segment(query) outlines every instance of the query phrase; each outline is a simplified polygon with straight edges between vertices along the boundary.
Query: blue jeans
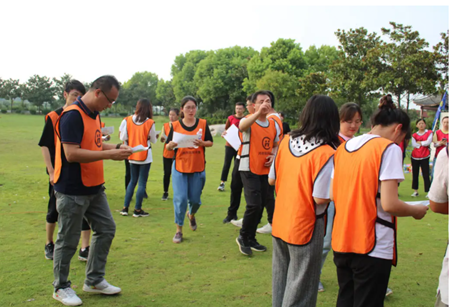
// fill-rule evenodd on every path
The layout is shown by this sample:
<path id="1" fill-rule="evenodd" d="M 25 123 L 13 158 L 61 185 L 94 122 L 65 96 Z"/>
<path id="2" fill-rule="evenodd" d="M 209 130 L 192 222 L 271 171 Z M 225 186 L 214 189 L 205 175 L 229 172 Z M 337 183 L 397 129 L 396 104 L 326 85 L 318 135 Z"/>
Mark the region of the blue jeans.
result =
<path id="1" fill-rule="evenodd" d="M 322 269 L 328 254 L 331 249 L 331 242 L 333 223 L 335 213 L 335 209 L 334 202 L 330 202 L 329 205 L 327 212 L 327 219 L 326 232 L 323 243 L 322 260 L 321 269 Z"/>
<path id="2" fill-rule="evenodd" d="M 173 201 L 174 207 L 175 223 L 180 226 L 183 226 L 187 208 L 189 203 L 189 213 L 194 214 L 197 212 L 201 204 L 201 194 L 206 180 L 205 171 L 194 173 L 181 173 L 176 170 L 174 162 L 172 166 L 172 171 Z"/>
<path id="3" fill-rule="evenodd" d="M 136 164 L 130 163 L 130 167 L 131 179 L 128 185 L 126 192 L 124 206 L 126 208 L 128 208 L 132 199 L 136 185 L 138 184 L 138 187 L 136 195 L 136 199 L 135 210 L 141 210 L 143 198 L 144 198 L 151 163 L 145 164 Z"/>

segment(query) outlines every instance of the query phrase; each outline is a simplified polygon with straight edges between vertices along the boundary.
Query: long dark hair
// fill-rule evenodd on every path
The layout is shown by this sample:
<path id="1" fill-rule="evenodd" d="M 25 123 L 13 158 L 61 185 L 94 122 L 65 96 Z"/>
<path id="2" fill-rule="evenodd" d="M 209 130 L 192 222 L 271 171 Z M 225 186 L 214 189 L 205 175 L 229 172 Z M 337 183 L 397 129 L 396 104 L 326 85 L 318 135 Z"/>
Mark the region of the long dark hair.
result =
<path id="1" fill-rule="evenodd" d="M 409 135 L 411 132 L 410 119 L 406 112 L 400 109 L 396 108 L 391 95 L 388 94 L 382 97 L 379 104 L 378 109 L 372 116 L 371 119 L 372 126 L 380 125 L 385 127 L 395 123 L 402 124 L 401 131 Z"/>
<path id="2" fill-rule="evenodd" d="M 290 135 L 294 138 L 305 135 L 305 141 L 309 141 L 313 137 L 326 143 L 336 148 L 340 143 L 338 136 L 340 125 L 338 109 L 333 99 L 327 96 L 321 95 L 314 95 L 307 101 L 306 105 L 300 115 L 300 128 L 292 131 Z"/>
<path id="3" fill-rule="evenodd" d="M 136 112 L 135 110 L 136 120 L 138 122 L 143 122 L 148 118 L 152 119 L 153 115 L 152 105 L 150 101 L 147 99 L 139 99 L 136 106 Z"/>

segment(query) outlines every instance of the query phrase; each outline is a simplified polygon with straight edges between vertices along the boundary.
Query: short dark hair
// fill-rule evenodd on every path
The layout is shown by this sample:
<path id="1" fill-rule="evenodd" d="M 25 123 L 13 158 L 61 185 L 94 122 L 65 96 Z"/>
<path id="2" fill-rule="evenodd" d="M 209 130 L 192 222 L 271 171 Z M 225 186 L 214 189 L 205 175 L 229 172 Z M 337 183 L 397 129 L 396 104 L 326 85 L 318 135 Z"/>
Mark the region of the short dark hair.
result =
<path id="1" fill-rule="evenodd" d="M 190 95 L 183 97 L 181 101 L 181 108 L 183 108 L 186 103 L 190 101 L 194 102 L 197 107 L 198 105 L 197 100 L 192 96 L 188 96 Z"/>
<path id="2" fill-rule="evenodd" d="M 83 96 L 86 92 L 85 86 L 79 81 L 75 79 L 71 79 L 65 84 L 65 88 L 64 91 L 68 93 L 70 93 L 70 91 L 75 90 L 79 91 Z"/>
<path id="3" fill-rule="evenodd" d="M 426 125 L 426 122 L 424 118 L 420 118 L 416 120 L 416 125 L 421 121 L 423 121 Z"/>
<path id="4" fill-rule="evenodd" d="M 410 119 L 406 112 L 400 109 L 396 108 L 394 103 L 390 94 L 389 94 L 382 97 L 379 104 L 378 109 L 372 116 L 371 119 L 372 126 L 380 125 L 381 126 L 388 126 L 395 123 L 402 124 L 402 131 L 408 135 L 411 129 L 410 124 Z"/>
<path id="5" fill-rule="evenodd" d="M 348 121 L 352 120 L 356 113 L 358 113 L 362 120 L 362 112 L 360 106 L 357 104 L 352 102 L 348 102 L 341 106 L 339 113 L 340 120 L 341 122 Z"/>
<path id="6" fill-rule="evenodd" d="M 177 116 L 179 116 L 180 110 L 177 108 L 170 108 L 169 113 L 172 111 L 176 113 Z"/>
<path id="7" fill-rule="evenodd" d="M 245 103 L 241 102 L 238 102 L 234 105 L 239 106 L 241 106 L 245 109 L 246 106 Z"/>
<path id="8" fill-rule="evenodd" d="M 283 112 L 279 112 L 279 115 L 284 118 L 285 118 L 285 113 Z"/>
<path id="9" fill-rule="evenodd" d="M 271 99 L 271 107 L 274 108 L 275 104 L 275 97 L 273 93 L 274 92 L 268 91 L 266 92 L 268 92 Z"/>
<path id="10" fill-rule="evenodd" d="M 300 128 L 291 132 L 292 139 L 304 135 L 307 142 L 313 137 L 326 143 L 336 148 L 340 143 L 338 136 L 340 125 L 338 109 L 333 99 L 324 95 L 313 95 L 307 102 L 300 115 Z"/>
<path id="11" fill-rule="evenodd" d="M 112 87 L 116 87 L 117 90 L 120 90 L 120 84 L 116 78 L 114 76 L 110 75 L 105 75 L 96 79 L 92 84 L 89 90 L 93 90 L 100 89 L 105 92 L 111 91 Z"/>
<path id="12" fill-rule="evenodd" d="M 272 97 L 270 93 L 269 92 L 269 91 L 264 90 L 260 90 L 256 92 L 252 95 L 252 103 L 255 103 L 257 98 L 257 96 L 262 95 L 266 95 L 270 97 L 272 100 Z"/>
<path id="13" fill-rule="evenodd" d="M 249 94 L 251 95 L 247 96 L 246 101 L 252 101 L 252 98 L 253 94 Z"/>

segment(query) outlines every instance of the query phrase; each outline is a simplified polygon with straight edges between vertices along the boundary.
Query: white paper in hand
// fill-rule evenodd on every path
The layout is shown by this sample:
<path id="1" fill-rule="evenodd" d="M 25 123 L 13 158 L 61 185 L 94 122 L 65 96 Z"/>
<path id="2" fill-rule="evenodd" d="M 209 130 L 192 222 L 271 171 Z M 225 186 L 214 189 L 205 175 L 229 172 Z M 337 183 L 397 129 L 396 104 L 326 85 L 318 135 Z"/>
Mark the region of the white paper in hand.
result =
<path id="1" fill-rule="evenodd" d="M 424 200 L 422 201 L 415 201 L 405 202 L 409 205 L 420 205 L 429 206 L 429 200 Z"/>
<path id="2" fill-rule="evenodd" d="M 111 127 L 103 127 L 101 130 L 102 134 L 105 135 L 110 135 L 114 133 L 114 126 L 109 126 Z"/>
<path id="3" fill-rule="evenodd" d="M 196 135 L 187 135 L 175 132 L 173 132 L 173 137 L 172 141 L 178 144 L 176 148 L 188 148 L 195 147 L 194 143 L 193 145 L 194 140 L 198 139 L 198 136 Z"/>
<path id="4" fill-rule="evenodd" d="M 241 141 L 239 137 L 239 131 L 237 127 L 233 124 L 227 130 L 227 132 L 225 136 L 224 137 L 227 142 L 237 151 L 239 148 L 241 144 Z"/>
<path id="5" fill-rule="evenodd" d="M 143 145 L 138 145 L 132 148 L 132 152 L 135 153 L 148 150 L 148 147 L 144 147 Z"/>

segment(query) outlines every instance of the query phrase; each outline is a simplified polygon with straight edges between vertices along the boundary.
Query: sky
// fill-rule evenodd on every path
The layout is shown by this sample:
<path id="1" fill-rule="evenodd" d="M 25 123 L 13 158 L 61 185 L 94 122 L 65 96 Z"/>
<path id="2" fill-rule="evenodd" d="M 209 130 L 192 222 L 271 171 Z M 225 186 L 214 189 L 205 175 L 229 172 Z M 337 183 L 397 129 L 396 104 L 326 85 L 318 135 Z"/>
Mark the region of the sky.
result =
<path id="1" fill-rule="evenodd" d="M 280 38 L 293 38 L 305 50 L 312 45 L 339 45 L 334 32 L 338 29 L 346 29 L 362 27 L 381 35 L 381 27 L 389 27 L 389 21 L 411 26 L 433 46 L 440 41 L 440 33 L 449 30 L 449 7 L 444 5 L 445 1 L 426 1 L 430 6 L 404 6 L 413 2 L 380 1 L 383 6 L 356 6 L 356 2 L 350 1 L 338 6 L 331 6 L 332 1 L 314 1 L 321 6 L 298 6 L 299 1 L 225 1 L 221 4 L 217 1 L 201 2 L 193 1 L 105 1 L 101 0 L 53 1 L 48 0 L 32 1 L 10 0 L 0 2 L 0 78 L 6 79 L 11 78 L 25 82 L 34 74 L 51 77 L 61 77 L 65 72 L 84 82 L 90 82 L 102 75 L 113 74 L 122 82 L 129 80 L 136 71 L 151 71 L 166 80 L 171 79 L 170 70 L 176 56 L 192 50 L 215 50 L 237 45 L 251 47 L 258 51 Z"/>

